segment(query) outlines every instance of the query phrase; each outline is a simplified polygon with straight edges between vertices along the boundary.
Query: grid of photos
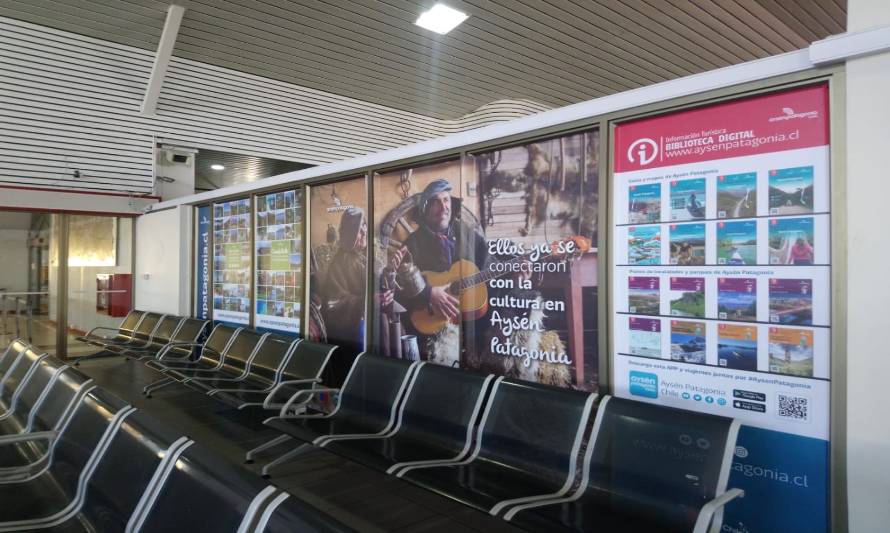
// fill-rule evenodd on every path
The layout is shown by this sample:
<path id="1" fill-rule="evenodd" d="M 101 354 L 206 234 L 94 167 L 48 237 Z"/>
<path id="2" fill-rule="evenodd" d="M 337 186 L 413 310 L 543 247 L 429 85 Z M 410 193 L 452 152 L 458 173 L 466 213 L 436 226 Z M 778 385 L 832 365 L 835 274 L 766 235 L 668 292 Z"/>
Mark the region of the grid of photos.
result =
<path id="1" fill-rule="evenodd" d="M 249 324 L 250 300 L 250 271 L 251 261 L 250 238 L 250 199 L 241 199 L 213 205 L 214 254 L 213 285 L 213 311 L 215 320 L 240 324 Z"/>
<path id="2" fill-rule="evenodd" d="M 722 174 L 714 176 L 632 183 L 626 186 L 627 211 L 625 225 L 626 267 L 680 267 L 667 276 L 645 275 L 653 270 L 638 270 L 627 277 L 627 304 L 628 322 L 629 354 L 668 358 L 656 342 L 663 328 L 670 337 L 670 359 L 694 364 L 712 364 L 735 369 L 757 371 L 758 336 L 769 339 L 769 365 L 761 364 L 760 371 L 813 377 L 814 345 L 822 342 L 814 330 L 788 326 L 826 327 L 814 322 L 814 281 L 809 270 L 801 270 L 801 274 L 761 275 L 744 267 L 762 268 L 796 266 L 809 267 L 818 266 L 825 251 L 816 249 L 817 216 L 825 211 L 814 201 L 827 193 L 816 186 L 814 165 L 790 166 Z M 674 319 L 701 319 L 718 322 L 718 335 L 705 335 L 708 323 Z M 706 299 L 706 286 L 716 287 L 716 294 Z M 705 356 L 716 349 L 716 363 Z M 661 305 L 662 289 L 666 292 L 664 311 Z"/>
<path id="3" fill-rule="evenodd" d="M 256 196 L 256 327 L 299 334 L 300 324 L 303 280 L 302 273 L 302 228 L 303 222 L 302 205 L 303 191 L 299 189 Z"/>

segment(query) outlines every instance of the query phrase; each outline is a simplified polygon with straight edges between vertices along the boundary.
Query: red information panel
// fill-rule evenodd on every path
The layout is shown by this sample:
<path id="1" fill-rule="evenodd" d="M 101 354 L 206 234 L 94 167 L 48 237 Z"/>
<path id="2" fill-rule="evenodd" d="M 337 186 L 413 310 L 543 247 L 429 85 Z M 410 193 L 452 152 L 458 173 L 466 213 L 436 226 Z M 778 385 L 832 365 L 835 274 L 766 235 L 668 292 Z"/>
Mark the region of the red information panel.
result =
<path id="1" fill-rule="evenodd" d="M 829 145 L 828 102 L 827 86 L 821 85 L 724 103 L 678 114 L 661 116 L 623 124 L 615 130 L 615 172 L 624 172 L 796 149 Z"/>
<path id="2" fill-rule="evenodd" d="M 744 489 L 747 497 L 728 505 L 721 531 L 828 531 L 831 334 L 831 236 L 828 86 L 816 84 L 628 122 L 615 127 L 612 227 L 613 381 L 616 396 L 739 419 L 743 423 L 730 467 L 728 486 Z"/>

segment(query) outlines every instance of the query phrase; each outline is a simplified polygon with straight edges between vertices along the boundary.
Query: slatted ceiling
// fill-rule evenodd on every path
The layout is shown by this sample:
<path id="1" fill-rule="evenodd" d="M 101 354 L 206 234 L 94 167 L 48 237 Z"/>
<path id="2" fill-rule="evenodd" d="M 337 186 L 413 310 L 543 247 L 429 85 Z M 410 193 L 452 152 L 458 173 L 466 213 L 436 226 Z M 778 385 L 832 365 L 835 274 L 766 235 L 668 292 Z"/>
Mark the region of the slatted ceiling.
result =
<path id="1" fill-rule="evenodd" d="M 501 100 L 534 101 L 545 107 L 560 106 L 678 77 L 798 49 L 845 28 L 846 6 L 845 0 L 489 0 L 450 0 L 449 4 L 470 14 L 470 18 L 447 36 L 439 36 L 413 25 L 417 15 L 431 3 L 427 0 L 352 0 L 345 2 L 326 0 L 187 0 L 181 3 L 187 8 L 174 53 L 176 57 L 225 67 L 438 119 L 456 120 L 488 103 Z M 156 48 L 168 4 L 167 0 L 7 0 L 0 8 L 0 14 L 152 51 Z M 439 124 L 447 132 L 453 122 Z"/>
<path id="2" fill-rule="evenodd" d="M 250 182 L 276 175 L 307 168 L 304 164 L 259 157 L 208 150 L 199 150 L 195 158 L 195 182 L 197 188 L 212 189 L 240 183 Z M 211 169 L 212 164 L 222 164 L 226 169 L 219 171 Z"/>
<path id="3" fill-rule="evenodd" d="M 445 120 L 354 99 L 177 57 L 172 59 L 155 118 L 142 116 L 139 110 L 154 58 L 150 51 L 0 17 L 0 166 L 0 183 L 9 184 L 145 193 L 152 192 L 152 156 L 155 142 L 221 150 L 286 161 L 298 161 L 297 165 L 319 164 L 377 151 L 544 110 L 548 106 L 525 100 L 493 102 L 455 120 Z M 241 172 L 244 178 L 278 172 L 255 163 Z M 282 172 L 294 169 L 294 163 L 278 167 Z M 80 178 L 73 178 L 73 170 L 80 170 Z"/>

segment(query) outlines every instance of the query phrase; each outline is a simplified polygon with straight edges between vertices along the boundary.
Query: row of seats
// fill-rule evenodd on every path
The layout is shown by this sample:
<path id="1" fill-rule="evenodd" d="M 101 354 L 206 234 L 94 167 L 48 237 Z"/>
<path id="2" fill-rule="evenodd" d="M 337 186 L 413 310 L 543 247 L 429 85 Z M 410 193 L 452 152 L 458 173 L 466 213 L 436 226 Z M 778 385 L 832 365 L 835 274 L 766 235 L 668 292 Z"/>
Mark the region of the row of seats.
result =
<path id="1" fill-rule="evenodd" d="M 183 384 L 238 409 L 253 407 L 280 408 L 283 402 L 297 392 L 318 385 L 336 347 L 273 333 L 265 333 L 218 323 L 202 341 L 202 336 L 209 326 L 209 321 L 132 310 L 117 329 L 101 328 L 112 333 L 101 336 L 94 330 L 79 339 L 103 350 L 90 357 L 116 355 L 141 361 L 151 368 L 162 373 L 164 377 L 146 386 L 143 391 L 149 397 L 155 391 L 175 383 Z"/>
<path id="2" fill-rule="evenodd" d="M 303 443 L 265 466 L 263 472 L 315 446 L 410 481 L 533 531 L 571 530 L 584 531 L 720 531 L 723 505 L 744 494 L 740 489 L 726 489 L 739 423 L 735 420 L 606 396 L 598 401 L 597 395 L 517 381 L 434 365 L 364 354 L 356 360 L 341 390 L 320 388 L 298 392 L 266 424 L 284 434 L 246 454 L 249 462 L 264 450 L 295 439 Z M 323 392 L 339 392 L 338 402 L 331 413 L 305 413 L 303 407 L 308 397 Z M 586 444 L 580 469 L 577 460 Z"/>
<path id="3" fill-rule="evenodd" d="M 179 531 L 218 533 L 223 531 L 283 533 L 297 531 L 342 532 L 350 529 L 277 488 L 214 457 L 213 453 L 94 385 L 88 377 L 55 358 L 39 352 L 23 341 L 15 340 L 0 357 L 0 531 L 104 532 Z"/>
<path id="4" fill-rule="evenodd" d="M 320 447 L 402 478 L 532 530 L 550 529 L 587 530 L 597 527 L 632 525 L 657 531 L 716 531 L 721 527 L 723 506 L 744 492 L 726 488 L 738 425 L 734 420 L 636 402 L 498 378 L 428 364 L 367 355 L 358 356 L 341 389 L 325 388 L 319 379 L 335 347 L 218 323 L 203 342 L 174 340 L 175 333 L 158 334 L 167 316 L 142 312 L 141 323 L 128 317 L 114 336 L 117 353 L 142 360 L 166 376 L 145 388 L 146 394 L 176 382 L 208 394 L 237 408 L 258 407 L 280 411 L 264 422 L 283 434 L 247 453 L 248 462 L 262 452 L 295 439 L 303 443 L 262 467 L 265 476 L 276 466 L 313 447 Z M 338 394 L 338 401 L 331 412 L 307 412 L 307 407 L 318 394 Z"/>

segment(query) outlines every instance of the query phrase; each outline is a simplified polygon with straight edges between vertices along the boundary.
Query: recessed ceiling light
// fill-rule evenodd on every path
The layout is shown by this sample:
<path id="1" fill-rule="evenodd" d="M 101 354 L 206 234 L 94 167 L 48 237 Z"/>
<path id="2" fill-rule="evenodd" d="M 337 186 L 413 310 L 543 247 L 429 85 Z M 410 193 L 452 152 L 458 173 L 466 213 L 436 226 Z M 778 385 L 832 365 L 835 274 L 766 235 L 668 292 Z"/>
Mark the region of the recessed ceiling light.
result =
<path id="1" fill-rule="evenodd" d="M 211 169 L 219 171 L 220 170 L 224 170 L 225 168 L 225 166 L 221 164 L 212 164 L 211 167 Z"/>
<path id="2" fill-rule="evenodd" d="M 443 35 L 448 33 L 468 18 L 468 15 L 438 2 L 431 8 L 420 15 L 415 24 L 424 28 Z"/>

